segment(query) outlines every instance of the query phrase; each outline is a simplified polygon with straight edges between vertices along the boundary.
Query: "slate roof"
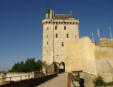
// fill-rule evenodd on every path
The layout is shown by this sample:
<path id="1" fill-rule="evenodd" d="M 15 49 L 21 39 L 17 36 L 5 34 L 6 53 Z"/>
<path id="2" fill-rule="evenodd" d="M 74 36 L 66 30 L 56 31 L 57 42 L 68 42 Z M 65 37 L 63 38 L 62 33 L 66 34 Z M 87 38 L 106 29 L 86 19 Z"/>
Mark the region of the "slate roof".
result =
<path id="1" fill-rule="evenodd" d="M 64 19 L 75 18 L 72 14 L 55 14 L 54 17 L 54 19 Z"/>

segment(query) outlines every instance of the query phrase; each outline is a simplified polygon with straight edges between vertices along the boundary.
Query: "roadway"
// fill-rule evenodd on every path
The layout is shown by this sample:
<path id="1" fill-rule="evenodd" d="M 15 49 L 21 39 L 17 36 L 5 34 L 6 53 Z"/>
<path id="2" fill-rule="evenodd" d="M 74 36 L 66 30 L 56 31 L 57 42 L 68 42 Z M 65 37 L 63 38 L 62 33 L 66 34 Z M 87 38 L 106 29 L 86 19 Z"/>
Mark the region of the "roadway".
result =
<path id="1" fill-rule="evenodd" d="M 36 86 L 37 87 L 67 87 L 67 73 L 61 73 L 63 74 L 58 74 L 58 76 L 52 79 L 47 81 L 48 82 L 45 82 L 40 85 Z"/>

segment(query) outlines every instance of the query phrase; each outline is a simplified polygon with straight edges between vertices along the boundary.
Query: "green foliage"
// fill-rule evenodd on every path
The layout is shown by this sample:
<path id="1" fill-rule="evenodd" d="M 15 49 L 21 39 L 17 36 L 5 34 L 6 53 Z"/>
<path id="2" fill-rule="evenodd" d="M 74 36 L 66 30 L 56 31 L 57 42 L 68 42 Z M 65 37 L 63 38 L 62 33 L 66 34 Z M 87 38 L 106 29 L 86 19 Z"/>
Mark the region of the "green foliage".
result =
<path id="1" fill-rule="evenodd" d="M 42 70 L 43 64 L 43 62 L 39 60 L 36 62 L 36 67 L 34 68 L 38 71 Z"/>
<path id="2" fill-rule="evenodd" d="M 42 63 L 42 65 L 45 69 L 48 65 L 45 61 Z"/>
<path id="3" fill-rule="evenodd" d="M 37 61 L 35 61 L 35 58 L 29 58 L 24 62 L 22 61 L 14 64 L 11 70 L 8 71 L 11 72 L 29 72 L 38 71 L 42 70 L 43 62 L 39 60 Z"/>
<path id="4" fill-rule="evenodd" d="M 96 86 L 100 86 L 105 85 L 105 83 L 102 78 L 103 77 L 98 76 L 100 77 L 97 77 L 94 81 L 94 85 Z"/>
<path id="5" fill-rule="evenodd" d="M 105 81 L 101 78 L 103 77 L 98 76 L 100 77 L 97 77 L 94 81 L 94 85 L 97 86 L 113 86 L 113 82 L 107 82 L 109 83 L 103 82 Z"/>
<path id="6" fill-rule="evenodd" d="M 113 82 L 109 82 L 107 83 L 105 84 L 107 85 L 113 85 Z"/>

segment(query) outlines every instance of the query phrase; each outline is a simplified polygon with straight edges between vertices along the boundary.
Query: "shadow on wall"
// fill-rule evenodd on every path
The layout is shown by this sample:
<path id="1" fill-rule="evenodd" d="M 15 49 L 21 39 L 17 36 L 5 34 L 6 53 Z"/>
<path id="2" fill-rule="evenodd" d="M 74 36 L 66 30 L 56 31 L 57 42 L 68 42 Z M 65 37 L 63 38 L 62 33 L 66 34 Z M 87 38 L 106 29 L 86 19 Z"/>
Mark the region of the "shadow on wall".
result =
<path id="1" fill-rule="evenodd" d="M 59 65 L 59 73 L 65 72 L 65 63 L 63 62 L 62 61 Z"/>

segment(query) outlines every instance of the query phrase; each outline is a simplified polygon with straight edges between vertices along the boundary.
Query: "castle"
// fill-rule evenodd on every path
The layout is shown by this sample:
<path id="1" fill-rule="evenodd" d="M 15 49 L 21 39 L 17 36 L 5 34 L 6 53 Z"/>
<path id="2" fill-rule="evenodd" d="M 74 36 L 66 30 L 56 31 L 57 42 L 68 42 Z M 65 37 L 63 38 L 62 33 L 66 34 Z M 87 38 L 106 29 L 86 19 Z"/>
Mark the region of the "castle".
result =
<path id="1" fill-rule="evenodd" d="M 75 41 L 79 38 L 79 32 L 78 30 L 79 20 L 75 19 L 74 14 L 73 16 L 72 12 L 69 14 L 54 14 L 54 11 L 53 10 L 49 10 L 49 8 L 46 12 L 46 20 L 45 18 L 42 22 L 43 26 L 43 61 L 45 61 L 49 64 L 51 64 L 53 62 L 61 62 L 65 60 L 62 60 L 67 58 L 66 54 L 68 49 L 66 48 L 69 43 Z"/>
<path id="2" fill-rule="evenodd" d="M 49 64 L 50 64 L 53 62 L 59 62 L 57 63 L 64 62 L 65 64 L 65 71 L 68 72 L 74 71 L 78 71 L 82 70 L 84 72 L 97 76 L 102 76 L 106 82 L 108 82 L 113 81 L 113 43 L 113 39 L 101 38 L 100 39 L 99 43 L 94 43 L 89 37 L 85 37 L 79 38 L 79 20 L 75 18 L 72 12 L 69 14 L 55 14 L 53 10 L 48 9 L 47 11 L 46 9 L 46 18 L 42 21 L 43 27 L 43 52 L 42 57 L 43 55 L 43 61 L 44 61 Z"/>

